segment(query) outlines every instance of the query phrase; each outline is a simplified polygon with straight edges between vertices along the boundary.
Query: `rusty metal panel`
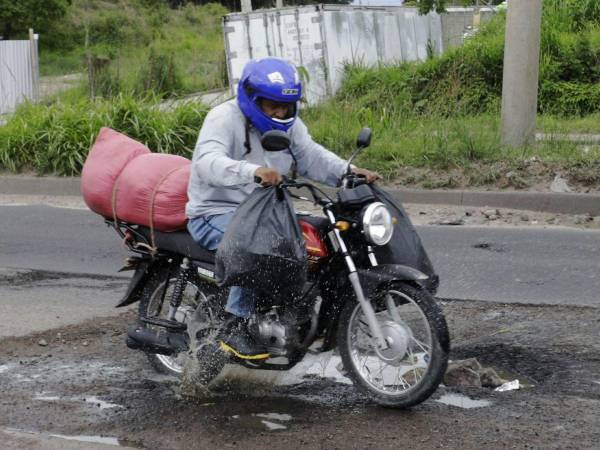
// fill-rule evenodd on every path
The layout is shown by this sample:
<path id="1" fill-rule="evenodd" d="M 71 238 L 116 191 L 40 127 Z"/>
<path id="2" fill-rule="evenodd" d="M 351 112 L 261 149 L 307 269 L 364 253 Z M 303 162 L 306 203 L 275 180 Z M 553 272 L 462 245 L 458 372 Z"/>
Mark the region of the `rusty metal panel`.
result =
<path id="1" fill-rule="evenodd" d="M 30 41 L 25 40 L 23 41 L 0 41 L 0 114 L 4 114 L 13 112 L 18 104 L 22 102 L 26 99 L 33 99 L 34 91 Z"/>

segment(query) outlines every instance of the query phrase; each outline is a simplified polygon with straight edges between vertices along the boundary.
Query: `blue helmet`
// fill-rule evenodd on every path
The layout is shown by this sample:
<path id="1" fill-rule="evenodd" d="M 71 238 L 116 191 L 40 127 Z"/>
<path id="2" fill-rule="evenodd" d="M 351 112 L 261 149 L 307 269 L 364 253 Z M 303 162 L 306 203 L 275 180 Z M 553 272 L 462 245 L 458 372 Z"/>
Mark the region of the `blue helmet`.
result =
<path id="1" fill-rule="evenodd" d="M 273 57 L 267 57 L 259 60 L 250 60 L 245 66 L 238 87 L 238 103 L 243 113 L 252 124 L 262 134 L 270 130 L 280 130 L 286 132 L 293 125 L 298 114 L 299 106 L 302 90 L 299 74 L 293 65 L 284 59 Z M 260 99 L 266 99 L 280 103 L 290 103 L 288 116 L 283 119 L 272 118 L 263 112 L 260 105 Z"/>

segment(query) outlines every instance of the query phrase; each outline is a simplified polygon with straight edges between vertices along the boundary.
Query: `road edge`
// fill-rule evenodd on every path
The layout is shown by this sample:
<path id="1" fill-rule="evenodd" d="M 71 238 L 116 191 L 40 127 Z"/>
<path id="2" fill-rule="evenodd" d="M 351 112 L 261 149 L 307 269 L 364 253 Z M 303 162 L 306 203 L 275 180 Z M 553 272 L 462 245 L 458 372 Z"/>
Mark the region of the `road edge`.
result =
<path id="1" fill-rule="evenodd" d="M 564 193 L 517 191 L 504 192 L 500 191 L 440 190 L 395 189 L 389 188 L 389 192 L 403 203 L 453 205 L 471 207 L 492 207 L 566 214 L 600 216 L 600 195 L 596 194 Z M 80 196 L 80 177 L 45 177 L 10 175 L 1 175 L 0 180 L 0 193 L 10 195 Z"/>

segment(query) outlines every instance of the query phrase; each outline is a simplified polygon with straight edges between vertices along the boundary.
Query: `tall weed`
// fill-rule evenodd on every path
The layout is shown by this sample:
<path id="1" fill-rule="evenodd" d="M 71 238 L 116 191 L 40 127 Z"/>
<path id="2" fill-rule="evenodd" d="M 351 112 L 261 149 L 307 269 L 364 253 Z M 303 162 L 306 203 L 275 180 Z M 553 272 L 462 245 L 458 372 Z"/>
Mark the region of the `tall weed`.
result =
<path id="1" fill-rule="evenodd" d="M 119 96 L 109 100 L 98 99 L 93 102 L 85 100 L 69 104 L 57 103 L 47 107 L 39 105 L 23 104 L 5 126 L 0 127 L 0 169 L 16 172 L 24 170 L 33 170 L 40 174 L 73 175 L 79 174 L 89 149 L 101 127 L 106 125 L 146 144 L 152 151 L 177 154 L 190 157 L 206 111 L 203 105 L 188 103 L 180 104 L 170 111 L 159 111 L 155 100 L 150 99 L 142 101 L 131 97 Z"/>
<path id="2" fill-rule="evenodd" d="M 409 111 L 416 115 L 448 117 L 459 115 L 469 115 L 499 111 L 502 88 L 504 45 L 505 13 L 498 13 L 481 30 L 461 47 L 449 51 L 438 57 L 422 62 L 367 67 L 359 65 L 345 67 L 345 79 L 342 89 L 337 98 L 341 101 L 354 101 L 361 106 L 372 108 L 375 113 L 383 116 L 383 111 Z M 600 110 L 597 87 L 600 82 L 600 2 L 596 0 L 545 0 L 542 24 L 542 50 L 540 70 L 540 112 L 555 114 L 586 114 Z"/>

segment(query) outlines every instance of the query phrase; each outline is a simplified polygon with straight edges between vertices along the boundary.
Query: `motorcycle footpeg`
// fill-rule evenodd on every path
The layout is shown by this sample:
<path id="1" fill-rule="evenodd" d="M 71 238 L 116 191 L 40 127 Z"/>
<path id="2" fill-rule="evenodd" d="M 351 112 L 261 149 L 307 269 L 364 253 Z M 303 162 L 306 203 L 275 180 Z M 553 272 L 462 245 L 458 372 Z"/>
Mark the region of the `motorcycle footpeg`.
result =
<path id="1" fill-rule="evenodd" d="M 185 331 L 187 328 L 187 324 L 171 320 L 155 317 L 140 317 L 140 321 L 147 324 L 163 327 L 169 330 L 176 331 Z"/>
<path id="2" fill-rule="evenodd" d="M 138 325 L 129 325 L 127 331 L 127 335 L 126 344 L 129 348 L 157 354 L 161 354 L 169 356 L 183 351 L 187 351 L 188 347 L 185 337 L 182 333 L 175 333 L 163 330 L 157 330 L 151 329 Z"/>

